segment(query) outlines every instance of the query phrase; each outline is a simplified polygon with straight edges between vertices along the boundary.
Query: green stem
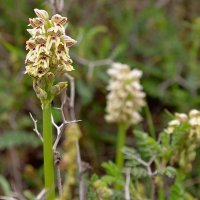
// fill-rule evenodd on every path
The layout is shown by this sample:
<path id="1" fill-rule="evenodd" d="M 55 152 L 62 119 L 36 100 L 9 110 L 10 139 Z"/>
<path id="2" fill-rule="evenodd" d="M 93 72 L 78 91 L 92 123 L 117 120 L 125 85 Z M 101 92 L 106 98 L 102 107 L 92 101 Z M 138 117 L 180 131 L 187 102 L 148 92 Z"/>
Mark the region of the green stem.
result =
<path id="1" fill-rule="evenodd" d="M 165 200 L 165 196 L 164 187 L 164 183 L 163 185 L 164 181 L 163 179 L 165 178 L 161 179 L 163 180 L 159 180 L 158 185 L 158 194 L 159 200 Z"/>
<path id="2" fill-rule="evenodd" d="M 123 147 L 125 144 L 126 135 L 127 125 L 122 123 L 121 122 L 118 126 L 117 144 L 116 155 L 116 163 L 119 169 L 122 169 L 124 162 L 124 157 L 122 151 L 121 151 Z"/>
<path id="3" fill-rule="evenodd" d="M 164 188 L 165 177 L 163 176 L 157 176 L 156 181 L 157 182 L 154 182 L 157 193 L 158 199 L 161 200 L 165 200 L 165 186 Z M 155 168 L 156 169 L 165 168 L 167 163 L 168 162 L 164 160 L 166 159 L 162 159 L 160 160 L 156 159 L 154 160 Z"/>
<path id="4" fill-rule="evenodd" d="M 54 184 L 55 179 L 54 170 L 54 162 L 52 146 L 53 146 L 52 126 L 51 121 L 51 103 L 50 101 L 43 105 L 43 141 L 44 139 L 43 146 L 44 165 L 44 174 L 45 184 L 45 188 L 47 191 L 47 195 L 46 200 L 55 200 L 55 182 Z"/>

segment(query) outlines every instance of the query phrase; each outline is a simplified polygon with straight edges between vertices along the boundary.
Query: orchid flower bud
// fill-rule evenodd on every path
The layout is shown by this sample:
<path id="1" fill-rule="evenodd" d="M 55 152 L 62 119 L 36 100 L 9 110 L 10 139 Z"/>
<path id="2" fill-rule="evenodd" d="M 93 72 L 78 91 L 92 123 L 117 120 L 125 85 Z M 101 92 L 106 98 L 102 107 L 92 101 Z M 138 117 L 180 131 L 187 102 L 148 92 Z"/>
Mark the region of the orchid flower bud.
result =
<path id="1" fill-rule="evenodd" d="M 49 18 L 49 17 L 48 13 L 44 10 L 34 9 L 35 12 L 38 17 L 44 19 L 45 20 Z"/>
<path id="2" fill-rule="evenodd" d="M 60 16 L 62 15 L 57 14 L 55 15 L 53 15 L 51 19 L 52 21 L 59 25 L 60 25 L 64 26 L 67 22 L 67 18 L 65 17 Z"/>

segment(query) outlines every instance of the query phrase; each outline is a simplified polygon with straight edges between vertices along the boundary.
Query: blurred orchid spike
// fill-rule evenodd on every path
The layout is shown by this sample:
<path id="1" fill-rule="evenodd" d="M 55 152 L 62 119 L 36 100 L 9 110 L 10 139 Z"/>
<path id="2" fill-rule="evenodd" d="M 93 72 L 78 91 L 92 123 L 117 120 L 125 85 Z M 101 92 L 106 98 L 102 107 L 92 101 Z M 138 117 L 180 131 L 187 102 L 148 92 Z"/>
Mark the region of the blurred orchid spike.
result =
<path id="1" fill-rule="evenodd" d="M 140 83 L 140 79 L 142 75 L 142 71 L 135 69 L 131 70 L 129 66 L 124 64 L 118 63 L 113 63 L 111 67 L 110 69 L 109 67 L 108 72 L 107 72 L 111 79 L 107 88 L 109 92 L 109 93 L 107 97 L 107 104 L 106 111 L 107 113 L 105 119 L 109 122 L 114 122 L 118 123 L 125 122 L 129 124 L 135 124 L 139 123 L 142 119 L 142 118 L 139 112 L 140 112 L 141 108 L 146 104 L 145 99 L 145 93 L 143 92 L 143 88 L 141 84 Z"/>

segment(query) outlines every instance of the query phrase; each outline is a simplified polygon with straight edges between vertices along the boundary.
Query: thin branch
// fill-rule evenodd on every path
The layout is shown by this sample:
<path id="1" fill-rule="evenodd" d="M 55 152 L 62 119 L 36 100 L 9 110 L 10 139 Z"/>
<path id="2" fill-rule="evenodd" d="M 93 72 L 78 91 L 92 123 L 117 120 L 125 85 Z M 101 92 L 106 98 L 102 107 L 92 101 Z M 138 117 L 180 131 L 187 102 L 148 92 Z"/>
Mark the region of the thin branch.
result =
<path id="1" fill-rule="evenodd" d="M 0 200 L 17 200 L 17 199 L 12 197 L 0 196 Z"/>
<path id="2" fill-rule="evenodd" d="M 86 188 L 84 174 L 83 163 L 81 159 L 80 146 L 79 148 L 79 143 L 78 139 L 75 143 L 76 147 L 77 157 L 77 161 L 79 177 L 80 180 L 79 185 L 79 199 L 81 200 L 85 200 L 86 198 L 87 189 Z M 75 99 L 75 87 L 74 78 L 67 73 L 65 73 L 65 75 L 70 83 L 70 94 L 69 103 L 67 104 L 67 96 L 65 91 L 64 95 L 65 94 L 64 100 L 65 98 L 65 103 L 61 106 L 68 105 L 69 108 L 69 110 L 70 118 L 73 120 L 77 119 L 75 117 L 74 105 Z M 63 116 L 64 114 L 64 109 L 63 111 Z"/>
<path id="3" fill-rule="evenodd" d="M 75 86 L 74 77 L 71 76 L 67 73 L 65 73 L 65 75 L 70 82 L 70 104 L 69 104 L 71 108 L 74 108 L 75 96 Z"/>
<path id="4" fill-rule="evenodd" d="M 52 10 L 52 14 L 61 14 L 63 10 L 64 5 L 64 1 L 62 0 L 49 0 L 50 5 Z"/>
<path id="5" fill-rule="evenodd" d="M 157 175 L 158 174 L 157 170 L 153 172 L 152 172 L 151 168 L 151 164 L 154 162 L 155 158 L 155 156 L 151 158 L 148 162 L 146 162 L 140 158 L 139 158 L 135 156 L 134 157 L 135 160 L 146 168 L 149 176 L 151 177 Z"/>
<path id="6" fill-rule="evenodd" d="M 111 65 L 113 62 L 112 57 L 113 57 L 112 53 L 111 56 L 109 58 L 100 60 L 88 60 L 84 58 L 82 58 L 74 54 L 72 54 L 72 58 L 78 62 L 80 64 L 84 65 L 88 67 L 88 78 L 91 78 L 93 74 L 94 69 L 95 67 L 106 66 Z"/>
<path id="7" fill-rule="evenodd" d="M 74 120 L 70 121 L 66 121 L 61 125 L 71 124 L 72 123 L 76 123 L 81 121 L 83 120 Z"/>
<path id="8" fill-rule="evenodd" d="M 154 161 L 156 157 L 157 156 L 153 156 L 148 162 L 143 161 L 142 159 L 135 156 L 134 157 L 135 160 L 146 168 L 147 172 L 151 182 L 151 199 L 154 200 L 155 198 L 155 190 L 154 175 L 155 177 L 158 173 L 158 171 L 157 170 L 153 171 L 152 172 L 151 165 Z"/>
<path id="9" fill-rule="evenodd" d="M 155 155 L 149 160 L 148 165 L 151 165 L 154 161 L 156 157 Z"/>
<path id="10" fill-rule="evenodd" d="M 37 123 L 37 119 L 36 121 L 30 112 L 29 114 L 34 124 L 34 128 L 33 131 L 35 132 L 42 142 L 43 142 L 43 137 L 42 136 L 38 130 Z"/>
<path id="11" fill-rule="evenodd" d="M 60 166 L 61 156 L 59 152 L 57 151 L 55 151 L 54 154 L 54 161 L 55 159 L 54 163 L 55 162 L 56 173 L 57 185 L 60 198 L 62 195 L 62 184 L 61 177 Z"/>
<path id="12" fill-rule="evenodd" d="M 142 165 L 146 167 L 150 166 L 149 165 L 149 163 L 144 161 L 140 158 L 133 155 L 132 155 L 135 160 Z"/>
<path id="13" fill-rule="evenodd" d="M 75 112 L 74 108 L 75 98 L 75 86 L 74 77 L 71 76 L 67 73 L 65 73 L 66 78 L 67 78 L 70 83 L 70 91 L 69 106 L 69 113 L 72 120 L 75 120 Z M 65 98 L 64 96 L 65 100 L 65 104 L 63 105 L 66 105 L 67 101 L 66 92 L 65 94 Z"/>
<path id="14" fill-rule="evenodd" d="M 46 190 L 44 189 L 37 195 L 36 200 L 45 200 L 46 192 Z"/>
<path id="15" fill-rule="evenodd" d="M 58 166 L 56 166 L 56 176 L 58 189 L 59 195 L 60 197 L 62 194 L 62 187 L 61 176 L 60 167 Z"/>
<path id="16" fill-rule="evenodd" d="M 22 194 L 18 192 L 14 192 L 13 194 L 12 192 L 12 197 L 17 200 L 26 200 L 26 199 Z"/>
<path id="17" fill-rule="evenodd" d="M 125 172 L 126 181 L 125 184 L 125 189 L 124 187 L 125 193 L 125 200 L 130 200 L 131 199 L 130 196 L 130 187 L 129 189 L 130 182 L 130 178 L 131 168 L 127 168 Z"/>
<path id="18" fill-rule="evenodd" d="M 51 119 L 52 123 L 55 128 L 56 128 L 57 136 L 53 146 L 53 150 L 56 151 L 57 147 L 62 135 L 63 131 L 65 127 L 65 125 L 69 124 L 74 123 L 80 122 L 82 120 L 78 120 L 68 121 L 64 120 L 62 124 L 59 126 L 55 123 L 53 116 L 52 114 Z"/>
<path id="19" fill-rule="evenodd" d="M 57 131 L 57 135 L 60 133 L 60 129 L 62 124 L 59 126 L 55 123 L 53 115 L 51 115 L 51 121 L 53 125 L 56 129 Z"/>
<path id="20" fill-rule="evenodd" d="M 87 66 L 92 64 L 94 68 L 95 67 L 106 65 L 109 65 L 113 63 L 113 62 L 110 58 L 106 59 L 98 60 L 88 60 L 84 58 L 82 58 L 74 54 L 72 54 L 72 58 L 78 62 L 79 63 L 83 65 L 86 65 Z"/>
<path id="21" fill-rule="evenodd" d="M 83 168 L 82 163 L 80 152 L 79 142 L 77 141 L 76 140 L 76 145 L 77 157 L 77 161 L 79 176 L 80 180 L 79 185 L 79 199 L 81 200 L 85 200 L 86 190 L 84 177 L 84 173 L 82 172 L 84 172 Z"/>
<path id="22" fill-rule="evenodd" d="M 62 103 L 61 108 L 58 109 L 61 110 L 63 121 L 60 125 L 57 125 L 55 122 L 53 115 L 51 115 L 51 121 L 53 125 L 56 129 L 57 136 L 53 146 L 53 148 L 55 159 L 54 157 L 55 163 L 56 173 L 57 187 L 59 192 L 59 196 L 63 195 L 62 194 L 62 184 L 61 180 L 60 165 L 59 167 L 61 157 L 59 153 L 59 152 L 56 151 L 58 144 L 60 140 L 65 127 L 65 125 L 72 123 L 76 123 L 82 120 L 79 120 L 67 121 L 64 115 L 64 110 L 63 112 L 64 105 L 62 100 Z"/>

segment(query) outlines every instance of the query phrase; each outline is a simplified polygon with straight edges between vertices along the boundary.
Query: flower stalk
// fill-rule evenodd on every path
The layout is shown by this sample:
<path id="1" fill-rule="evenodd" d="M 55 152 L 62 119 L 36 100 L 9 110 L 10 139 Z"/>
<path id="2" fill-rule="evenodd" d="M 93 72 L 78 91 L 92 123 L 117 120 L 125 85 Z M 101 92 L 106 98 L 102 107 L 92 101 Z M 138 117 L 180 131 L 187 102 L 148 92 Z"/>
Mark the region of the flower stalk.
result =
<path id="1" fill-rule="evenodd" d="M 54 168 L 53 149 L 52 150 L 53 142 L 52 128 L 51 119 L 51 102 L 49 101 L 44 105 L 43 106 L 43 137 L 44 141 L 43 146 L 44 164 L 44 175 L 45 187 L 47 190 L 47 195 L 46 199 L 49 200 L 54 200 L 55 198 L 55 181 Z"/>
<path id="2" fill-rule="evenodd" d="M 120 123 L 118 126 L 117 144 L 116 149 L 116 163 L 119 169 L 122 169 L 124 162 L 124 156 L 122 152 L 122 149 L 125 144 L 126 136 L 127 125 L 124 123 Z"/>

